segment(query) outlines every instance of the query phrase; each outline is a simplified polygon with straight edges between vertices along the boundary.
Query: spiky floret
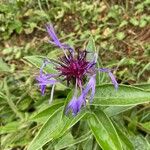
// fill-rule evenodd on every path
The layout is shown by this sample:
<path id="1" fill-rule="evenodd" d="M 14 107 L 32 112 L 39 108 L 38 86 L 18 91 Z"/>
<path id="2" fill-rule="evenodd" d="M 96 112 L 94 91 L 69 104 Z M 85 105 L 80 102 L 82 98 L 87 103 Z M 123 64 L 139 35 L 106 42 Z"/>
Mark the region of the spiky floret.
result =
<path id="1" fill-rule="evenodd" d="M 61 73 L 59 74 L 65 78 L 63 79 L 67 81 L 68 85 L 72 82 L 74 85 L 77 80 L 77 84 L 80 88 L 84 83 L 83 79 L 84 81 L 85 79 L 87 74 L 93 73 L 91 72 L 95 69 L 94 68 L 95 63 L 92 63 L 86 60 L 86 57 L 87 51 L 78 51 L 77 56 L 74 55 L 74 56 L 70 53 L 68 58 L 65 57 L 65 56 L 61 58 L 60 59 L 62 63 L 60 65 L 62 66 L 57 67 L 57 70 Z"/>

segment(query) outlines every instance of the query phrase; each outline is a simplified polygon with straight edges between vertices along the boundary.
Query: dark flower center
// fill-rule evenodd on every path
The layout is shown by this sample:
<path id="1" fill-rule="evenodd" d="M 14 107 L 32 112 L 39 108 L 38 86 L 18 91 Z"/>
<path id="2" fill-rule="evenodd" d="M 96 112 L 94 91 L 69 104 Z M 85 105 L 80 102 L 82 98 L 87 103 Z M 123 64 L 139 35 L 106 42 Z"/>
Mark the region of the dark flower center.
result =
<path id="1" fill-rule="evenodd" d="M 61 74 L 61 76 L 63 76 L 67 82 L 69 84 L 71 80 L 74 84 L 75 80 L 79 86 L 83 83 L 83 79 L 85 78 L 85 74 L 88 73 L 89 69 L 93 66 L 90 67 L 90 62 L 86 61 L 86 53 L 88 52 L 84 51 L 79 51 L 77 56 L 75 57 L 73 57 L 71 53 L 68 57 L 67 59 L 66 57 L 60 58 L 62 63 L 61 62 L 61 67 L 58 67 L 57 69 Z"/>

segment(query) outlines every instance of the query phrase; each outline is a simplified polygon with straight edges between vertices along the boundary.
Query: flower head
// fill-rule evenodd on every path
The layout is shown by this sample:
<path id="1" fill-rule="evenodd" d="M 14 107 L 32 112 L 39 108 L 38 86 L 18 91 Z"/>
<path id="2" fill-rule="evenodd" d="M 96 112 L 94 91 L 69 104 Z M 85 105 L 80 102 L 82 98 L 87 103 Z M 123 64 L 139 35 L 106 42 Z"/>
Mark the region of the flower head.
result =
<path id="1" fill-rule="evenodd" d="M 57 69 L 60 73 L 61 77 L 62 75 L 67 82 L 68 84 L 68 86 L 71 82 L 75 84 L 75 81 L 77 81 L 77 85 L 81 88 L 84 83 L 84 80 L 87 74 L 89 74 L 94 69 L 92 63 L 87 61 L 86 58 L 86 54 L 87 52 L 85 51 L 81 51 L 83 52 L 78 52 L 76 57 L 74 57 L 70 54 L 69 58 L 63 57 L 61 59 L 62 64 L 58 67 L 57 68 Z"/>
<path id="2" fill-rule="evenodd" d="M 64 53 L 63 57 L 59 57 L 59 62 L 55 61 L 56 66 L 57 74 L 48 74 L 43 72 L 44 67 L 50 63 L 52 62 L 48 61 L 44 61 L 44 62 L 40 70 L 40 74 L 39 75 L 36 79 L 38 81 L 39 87 L 40 85 L 42 96 L 44 93 L 47 85 L 53 85 L 52 92 L 51 94 L 53 94 L 54 85 L 61 79 L 65 80 L 69 87 L 70 83 L 71 84 L 75 86 L 75 91 L 73 97 L 69 103 L 66 109 L 67 114 L 70 110 L 71 111 L 73 115 L 77 115 L 80 110 L 81 110 L 82 106 L 85 106 L 88 101 L 91 103 L 93 99 L 95 94 L 96 80 L 96 73 L 99 71 L 108 73 L 109 76 L 113 84 L 116 89 L 118 88 L 118 84 L 114 76 L 109 69 L 105 68 L 96 68 L 97 57 L 97 53 L 93 53 L 93 60 L 91 61 L 87 60 L 87 50 L 79 51 L 76 52 L 72 47 L 67 44 L 63 43 L 61 43 L 54 31 L 54 29 L 52 25 L 47 25 L 46 27 L 49 35 L 51 37 L 52 41 L 48 41 L 52 44 L 60 48 Z M 90 92 L 90 96 L 89 98 L 89 94 Z M 81 94 L 76 94 L 79 93 Z"/>

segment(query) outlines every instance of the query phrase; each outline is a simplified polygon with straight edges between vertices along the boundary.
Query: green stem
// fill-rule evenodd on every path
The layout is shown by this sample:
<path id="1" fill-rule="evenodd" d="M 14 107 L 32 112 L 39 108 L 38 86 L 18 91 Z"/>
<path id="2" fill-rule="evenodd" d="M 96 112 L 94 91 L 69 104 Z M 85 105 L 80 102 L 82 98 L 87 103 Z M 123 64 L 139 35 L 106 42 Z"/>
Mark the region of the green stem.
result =
<path id="1" fill-rule="evenodd" d="M 139 123 L 137 121 L 136 127 L 140 130 L 145 132 L 146 133 L 150 134 L 150 131 L 145 128 Z M 129 121 L 127 122 L 132 122 L 132 121 L 129 117 L 125 116 L 123 116 L 124 120 Z"/>
<path id="2" fill-rule="evenodd" d="M 23 116 L 21 112 L 19 112 L 16 106 L 12 100 L 10 95 L 9 90 L 8 88 L 6 78 L 4 81 L 4 87 L 6 94 L 5 100 L 6 99 L 8 104 L 12 110 L 16 115 L 17 116 L 22 120 L 23 120 Z"/>
<path id="3" fill-rule="evenodd" d="M 10 98 L 6 97 L 7 102 L 10 107 L 12 110 L 16 115 L 17 116 L 22 120 L 23 120 L 23 116 L 22 116 L 21 112 L 19 112 L 16 106 Z"/>
<path id="4" fill-rule="evenodd" d="M 38 0 L 38 4 L 41 11 L 43 11 L 42 6 L 40 0 Z"/>

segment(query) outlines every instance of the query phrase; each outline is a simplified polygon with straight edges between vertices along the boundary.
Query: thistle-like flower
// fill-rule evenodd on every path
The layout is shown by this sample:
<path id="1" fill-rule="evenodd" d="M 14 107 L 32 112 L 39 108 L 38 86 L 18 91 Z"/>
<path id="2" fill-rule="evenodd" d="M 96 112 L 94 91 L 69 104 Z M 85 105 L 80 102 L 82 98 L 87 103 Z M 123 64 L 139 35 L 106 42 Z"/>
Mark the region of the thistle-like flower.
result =
<path id="1" fill-rule="evenodd" d="M 53 61 L 48 59 L 44 61 L 43 65 L 41 66 L 39 76 L 35 79 L 37 80 L 41 90 L 42 95 L 44 94 L 46 86 L 48 85 L 52 85 L 51 97 L 50 102 L 52 101 L 53 97 L 54 87 L 56 83 L 61 81 L 60 78 L 66 81 L 67 86 L 72 85 L 70 84 L 74 85 L 74 93 L 73 97 L 70 101 L 66 108 L 66 112 L 67 114 L 70 110 L 74 116 L 77 115 L 80 110 L 81 110 L 82 106 L 85 106 L 87 102 L 91 103 L 93 100 L 95 94 L 96 78 L 96 73 L 100 71 L 101 72 L 107 72 L 116 90 L 118 88 L 118 84 L 114 76 L 109 69 L 105 68 L 96 68 L 97 56 L 99 56 L 95 53 L 92 53 L 93 57 L 92 61 L 87 60 L 87 54 L 89 53 L 88 50 L 79 51 L 78 49 L 77 53 L 70 45 L 63 43 L 62 44 L 55 33 L 54 29 L 52 25 L 47 25 L 46 28 L 48 33 L 52 40 L 48 41 L 52 44 L 60 48 L 64 53 L 65 54 L 61 57 L 60 57 L 58 63 L 56 60 L 54 64 L 57 71 L 57 74 L 53 74 L 45 73 L 43 71 L 44 67 L 50 63 L 53 63 Z"/>

